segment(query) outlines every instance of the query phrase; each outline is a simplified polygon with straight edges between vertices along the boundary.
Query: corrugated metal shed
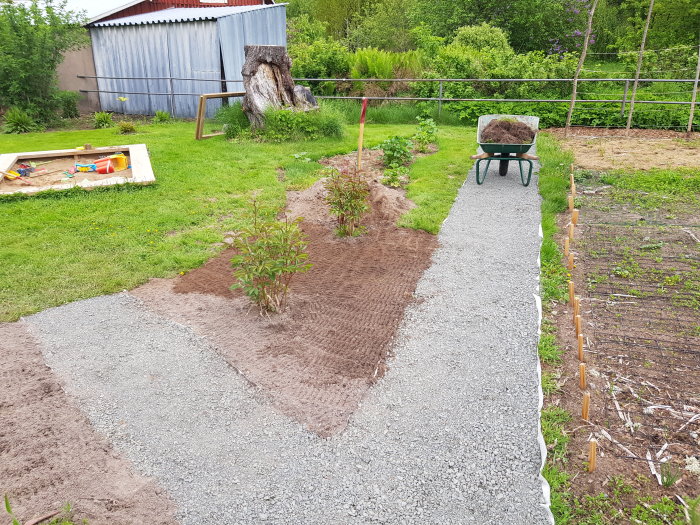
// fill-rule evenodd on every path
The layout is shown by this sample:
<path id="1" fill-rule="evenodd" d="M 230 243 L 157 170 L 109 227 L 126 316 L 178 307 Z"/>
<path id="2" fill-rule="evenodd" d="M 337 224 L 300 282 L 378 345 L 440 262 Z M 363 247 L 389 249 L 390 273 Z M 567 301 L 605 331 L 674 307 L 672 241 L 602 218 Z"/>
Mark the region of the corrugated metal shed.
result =
<path id="1" fill-rule="evenodd" d="M 97 77 L 119 77 L 98 79 L 102 110 L 138 114 L 154 114 L 156 110 L 168 111 L 176 117 L 190 118 L 196 115 L 199 94 L 229 90 L 243 90 L 241 69 L 244 61 L 244 46 L 250 44 L 273 45 L 286 45 L 286 6 L 281 5 L 208 8 L 176 8 L 93 24 L 90 28 Z M 207 106 L 210 117 L 221 103 L 213 99 Z M 221 82 L 222 77 L 232 81 L 223 86 Z M 119 101 L 118 97 L 127 97 L 127 101 Z"/>
<path id="2" fill-rule="evenodd" d="M 170 8 L 187 7 L 196 7 L 200 8 L 215 7 L 223 5 L 236 6 L 274 4 L 274 0 L 134 0 L 120 6 L 105 12 L 92 18 L 90 22 L 104 21 L 136 15 Z"/>

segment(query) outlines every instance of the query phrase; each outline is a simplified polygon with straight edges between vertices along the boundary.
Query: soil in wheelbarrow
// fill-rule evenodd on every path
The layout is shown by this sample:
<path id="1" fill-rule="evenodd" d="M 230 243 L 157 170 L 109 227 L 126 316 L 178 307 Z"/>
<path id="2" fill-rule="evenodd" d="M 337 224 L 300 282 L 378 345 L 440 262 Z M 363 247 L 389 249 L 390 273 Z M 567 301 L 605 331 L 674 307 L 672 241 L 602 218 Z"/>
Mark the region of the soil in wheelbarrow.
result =
<path id="1" fill-rule="evenodd" d="M 186 325 L 210 341 L 233 367 L 268 396 L 278 410 L 321 436 L 329 436 L 342 430 L 368 390 L 385 373 L 392 340 L 421 275 L 428 266 L 438 240 L 432 234 L 396 227 L 396 220 L 414 204 L 405 198 L 403 190 L 386 187 L 379 183 L 382 172 L 380 152 L 368 151 L 362 165 L 371 188 L 371 212 L 362 220 L 368 231 L 360 237 L 340 239 L 334 235 L 335 222 L 323 200 L 325 192 L 321 180 L 306 190 L 288 192 L 287 215 L 304 218 L 301 227 L 308 236 L 309 261 L 314 265 L 309 272 L 295 276 L 291 286 L 289 307 L 285 313 L 261 316 L 242 291 L 229 289 L 234 281 L 230 261 L 234 253 L 231 248 L 201 267 L 173 280 L 155 280 L 131 292 L 159 314 Z M 325 160 L 327 164 L 343 169 L 351 167 L 356 160 L 353 154 Z"/>
<path id="2" fill-rule="evenodd" d="M 524 123 L 514 120 L 497 119 L 489 122 L 484 128 L 481 133 L 481 141 L 485 143 L 502 144 L 532 144 L 536 133 L 531 127 Z"/>

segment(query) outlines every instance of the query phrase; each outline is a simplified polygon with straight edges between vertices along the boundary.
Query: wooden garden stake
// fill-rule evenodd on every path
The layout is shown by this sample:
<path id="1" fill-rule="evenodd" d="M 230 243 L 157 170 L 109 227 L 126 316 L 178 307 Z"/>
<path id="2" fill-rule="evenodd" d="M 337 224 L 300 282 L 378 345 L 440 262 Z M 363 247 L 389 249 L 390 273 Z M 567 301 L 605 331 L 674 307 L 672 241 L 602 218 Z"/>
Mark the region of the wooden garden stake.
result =
<path id="1" fill-rule="evenodd" d="M 362 156 L 363 142 L 365 122 L 367 105 L 368 101 L 367 98 L 362 98 L 362 107 L 361 112 L 359 129 L 358 146 L 357 169 L 359 172 L 362 167 Z"/>
<path id="2" fill-rule="evenodd" d="M 580 315 L 580 298 L 575 296 L 574 301 L 573 309 L 574 311 L 574 318 L 573 316 L 574 323 L 576 322 L 576 318 L 581 316 Z"/>
<path id="3" fill-rule="evenodd" d="M 568 198 L 568 203 L 569 211 L 572 211 L 573 213 L 574 207 L 574 199 L 573 195 L 570 195 Z"/>
<path id="4" fill-rule="evenodd" d="M 589 455 L 588 468 L 588 472 L 594 472 L 596 469 L 597 447 L 597 439 L 592 439 L 589 443 Z"/>
<path id="5" fill-rule="evenodd" d="M 583 334 L 578 334 L 577 338 L 578 340 L 578 358 L 580 362 L 584 362 L 585 361 L 584 350 L 584 341 Z"/>
<path id="6" fill-rule="evenodd" d="M 568 237 L 566 237 L 564 241 L 564 253 L 566 257 L 568 257 L 570 253 L 570 242 Z"/>
<path id="7" fill-rule="evenodd" d="M 574 238 L 574 225 L 573 223 L 569 223 L 569 227 L 568 230 L 570 242 L 573 242 Z"/>
<path id="8" fill-rule="evenodd" d="M 571 176 L 573 176 L 574 168 L 574 163 L 571 163 L 570 166 L 570 170 Z"/>
<path id="9" fill-rule="evenodd" d="M 575 295 L 574 290 L 574 285 L 573 281 L 569 280 L 568 282 L 569 290 L 569 303 L 573 308 L 574 303 L 574 299 Z"/>
<path id="10" fill-rule="evenodd" d="M 574 269 L 574 257 L 573 253 L 569 253 L 568 258 L 568 268 L 570 271 Z"/>
<path id="11" fill-rule="evenodd" d="M 571 194 L 575 199 L 576 195 L 576 186 L 574 182 L 571 186 Z"/>
<path id="12" fill-rule="evenodd" d="M 572 222 L 575 226 L 578 222 L 579 216 L 579 210 L 577 209 L 573 209 L 572 212 Z"/>
<path id="13" fill-rule="evenodd" d="M 585 363 L 580 363 L 579 367 L 580 381 L 580 386 L 581 390 L 585 390 L 587 385 L 586 378 L 586 367 Z"/>
<path id="14" fill-rule="evenodd" d="M 581 325 L 581 316 L 579 315 L 577 315 L 575 321 L 575 325 L 576 335 L 578 338 L 578 335 L 582 334 Z"/>
<path id="15" fill-rule="evenodd" d="M 588 421 L 589 419 L 590 398 L 590 394 L 589 392 L 585 392 L 583 397 L 582 412 L 582 419 Z"/>

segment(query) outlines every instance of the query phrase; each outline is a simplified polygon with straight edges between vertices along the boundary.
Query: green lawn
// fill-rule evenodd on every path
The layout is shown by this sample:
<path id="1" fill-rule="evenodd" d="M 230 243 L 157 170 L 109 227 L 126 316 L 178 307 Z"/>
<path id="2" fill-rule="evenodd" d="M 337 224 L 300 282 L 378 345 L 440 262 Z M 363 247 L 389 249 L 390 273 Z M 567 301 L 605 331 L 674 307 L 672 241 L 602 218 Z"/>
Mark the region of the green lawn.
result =
<path id="1" fill-rule="evenodd" d="M 230 143 L 220 137 L 198 142 L 193 139 L 193 123 L 177 122 L 173 124 L 141 126 L 138 135 L 119 136 L 114 129 L 26 134 L 18 136 L 0 135 L 0 152 L 26 151 L 71 148 L 88 142 L 95 146 L 147 143 L 157 183 L 149 187 L 126 187 L 56 193 L 26 198 L 0 198 L 1 234 L 0 259 L 0 321 L 15 321 L 18 317 L 66 302 L 135 287 L 152 277 L 170 277 L 198 266 L 222 249 L 213 245 L 223 240 L 223 232 L 239 228 L 246 219 L 250 194 L 259 191 L 259 199 L 267 206 L 278 209 L 284 205 L 286 187 L 303 187 L 313 182 L 318 164 L 294 158 L 294 154 L 303 152 L 314 161 L 321 157 L 355 150 L 357 139 L 356 127 L 348 127 L 344 139 L 328 139 L 299 143 L 267 144 L 252 142 Z M 402 223 L 436 233 L 471 163 L 467 155 L 475 150 L 473 129 L 444 127 L 440 132 L 441 152 L 418 160 L 412 168 L 416 180 L 408 190 L 419 205 Z M 392 135 L 411 135 L 416 129 L 411 125 L 369 125 L 365 130 L 366 146 L 372 146 Z M 278 168 L 286 169 L 286 182 L 278 181 Z"/>

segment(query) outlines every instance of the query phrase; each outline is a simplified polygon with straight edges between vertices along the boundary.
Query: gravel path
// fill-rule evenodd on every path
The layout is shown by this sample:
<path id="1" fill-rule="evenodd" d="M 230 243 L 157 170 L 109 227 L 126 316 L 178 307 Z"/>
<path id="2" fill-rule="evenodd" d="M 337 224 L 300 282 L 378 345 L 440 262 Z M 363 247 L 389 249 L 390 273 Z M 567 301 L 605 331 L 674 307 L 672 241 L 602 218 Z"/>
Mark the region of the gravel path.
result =
<path id="1" fill-rule="evenodd" d="M 25 319 L 42 344 L 47 362 L 59 375 L 93 422 L 142 472 L 155 477 L 180 506 L 179 516 L 184 524 L 285 523 L 294 524 L 426 523 L 435 524 L 551 524 L 539 471 L 542 459 L 538 426 L 539 380 L 536 347 L 539 316 L 534 295 L 538 288 L 539 210 L 536 175 L 529 188 L 523 188 L 514 172 L 501 179 L 492 169 L 483 186 L 477 186 L 471 173 L 443 227 L 433 266 L 423 275 L 416 293 L 423 300 L 406 313 L 387 375 L 369 394 L 344 433 L 324 441 L 273 411 L 265 399 L 192 330 L 155 315 L 127 293 L 89 299 L 42 312 Z"/>

